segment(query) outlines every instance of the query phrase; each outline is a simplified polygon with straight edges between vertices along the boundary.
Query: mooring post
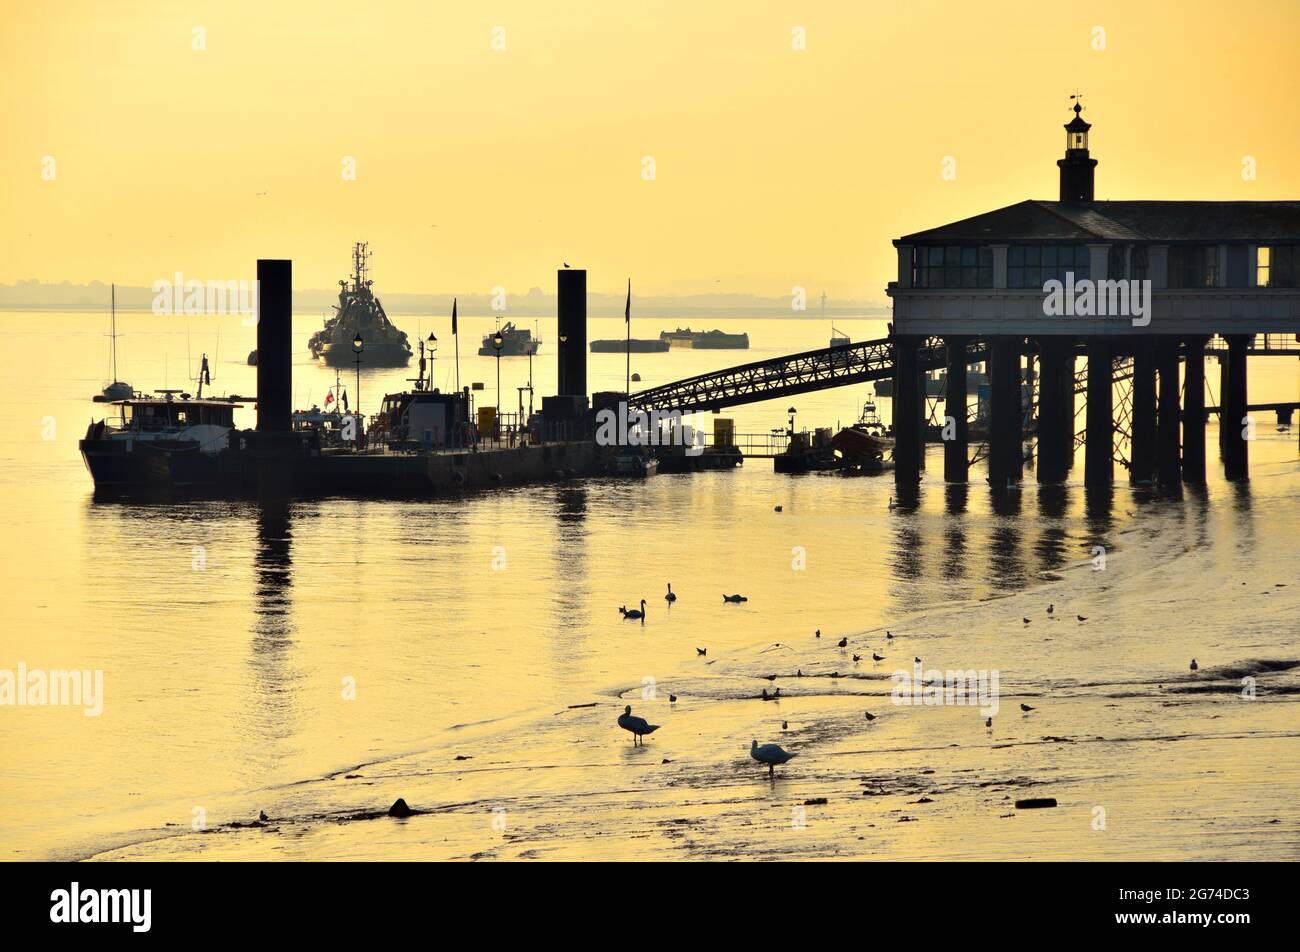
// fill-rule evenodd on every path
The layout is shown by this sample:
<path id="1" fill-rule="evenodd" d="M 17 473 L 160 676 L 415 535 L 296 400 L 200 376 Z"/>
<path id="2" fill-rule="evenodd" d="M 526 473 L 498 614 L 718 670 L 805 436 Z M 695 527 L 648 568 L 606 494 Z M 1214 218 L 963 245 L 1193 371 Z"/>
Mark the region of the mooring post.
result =
<path id="1" fill-rule="evenodd" d="M 1181 482 L 1180 450 L 1181 422 L 1179 367 L 1179 342 L 1177 338 L 1162 336 L 1156 344 L 1156 361 L 1159 378 L 1157 419 L 1158 423 L 1158 451 L 1157 472 L 1160 485 L 1172 488 Z"/>
<path id="2" fill-rule="evenodd" d="M 1205 437 L 1206 418 L 1205 407 L 1205 380 L 1204 353 L 1207 339 L 1204 335 L 1185 338 L 1183 435 L 1182 446 L 1183 453 L 1182 472 L 1184 483 L 1200 486 L 1206 483 L 1206 460 Z"/>
<path id="3" fill-rule="evenodd" d="M 1150 340 L 1140 340 L 1135 342 L 1133 357 L 1131 445 L 1131 458 L 1130 481 L 1134 483 L 1147 483 L 1155 480 L 1157 465 L 1157 364 L 1153 345 Z"/>
<path id="4" fill-rule="evenodd" d="M 920 456 L 924 449 L 922 438 L 922 411 L 924 404 L 918 357 L 919 338 L 914 336 L 897 336 L 893 338 L 894 362 L 893 432 L 894 438 L 895 482 L 901 486 L 912 486 L 920 480 Z"/>
<path id="5" fill-rule="evenodd" d="M 1248 397 L 1247 378 L 1247 348 L 1251 339 L 1250 335 L 1233 335 L 1226 338 L 1228 346 L 1226 380 L 1221 398 L 1220 426 L 1226 479 L 1248 479 L 1249 471 L 1249 437 L 1253 435 L 1247 416 Z"/>
<path id="6" fill-rule="evenodd" d="M 1062 337 L 1043 337 L 1038 340 L 1040 364 L 1039 399 L 1037 433 L 1038 449 L 1037 478 L 1040 483 L 1058 483 L 1067 480 L 1073 445 L 1073 377 L 1072 340 Z"/>
<path id="7" fill-rule="evenodd" d="M 1022 477 L 1023 457 L 1023 408 L 1021 386 L 1021 354 L 1024 339 L 1010 336 L 989 337 L 990 399 L 989 466 L 989 483 L 995 487 L 1004 487 L 1009 482 L 1019 482 Z"/>
<path id="8" fill-rule="evenodd" d="M 1108 340 L 1094 338 L 1087 341 L 1087 392 L 1085 452 L 1085 484 L 1089 486 L 1110 486 L 1113 480 L 1113 431 L 1112 346 Z"/>
<path id="9" fill-rule="evenodd" d="M 945 337 L 946 363 L 945 421 L 943 429 L 944 451 L 944 478 L 947 483 L 965 483 L 968 478 L 967 368 L 966 353 L 969 338 L 958 336 Z"/>

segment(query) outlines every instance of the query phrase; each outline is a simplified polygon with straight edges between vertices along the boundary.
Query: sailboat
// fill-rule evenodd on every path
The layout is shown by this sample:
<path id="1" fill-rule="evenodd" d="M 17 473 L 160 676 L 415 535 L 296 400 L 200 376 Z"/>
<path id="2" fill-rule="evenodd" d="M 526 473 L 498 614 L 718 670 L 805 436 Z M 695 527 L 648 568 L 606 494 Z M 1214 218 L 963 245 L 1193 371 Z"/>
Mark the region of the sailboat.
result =
<path id="1" fill-rule="evenodd" d="M 117 376 L 116 331 L 115 308 L 115 283 L 111 287 L 111 365 L 113 380 L 102 389 L 101 393 L 92 399 L 96 402 L 107 402 L 128 399 L 134 395 L 134 389 L 130 384 L 119 380 Z"/>

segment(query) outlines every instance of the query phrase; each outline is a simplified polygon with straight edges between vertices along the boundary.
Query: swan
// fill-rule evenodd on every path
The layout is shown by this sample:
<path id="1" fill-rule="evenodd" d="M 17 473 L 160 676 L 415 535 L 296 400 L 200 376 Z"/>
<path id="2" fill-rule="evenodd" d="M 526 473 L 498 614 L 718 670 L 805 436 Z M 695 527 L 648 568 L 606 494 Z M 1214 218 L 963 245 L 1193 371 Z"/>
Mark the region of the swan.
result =
<path id="1" fill-rule="evenodd" d="M 640 610 L 630 610 L 622 609 L 624 620 L 632 620 L 639 619 L 644 622 L 645 616 L 646 602 L 644 598 L 640 602 L 641 607 Z"/>
<path id="2" fill-rule="evenodd" d="M 748 601 L 747 597 L 739 594 L 727 595 L 723 594 L 724 602 L 741 603 Z"/>
<path id="3" fill-rule="evenodd" d="M 675 602 L 677 598 L 676 594 L 672 592 L 671 583 L 667 583 L 667 593 L 665 597 L 666 601 L 671 602 Z"/>
<path id="4" fill-rule="evenodd" d="M 634 746 L 640 738 L 659 729 L 659 725 L 651 725 L 644 719 L 631 714 L 632 707 L 627 705 L 623 714 L 618 717 L 617 722 L 619 726 L 633 734 L 634 738 Z"/>
<path id="5" fill-rule="evenodd" d="M 784 751 L 779 745 L 770 743 L 760 746 L 755 738 L 752 742 L 750 754 L 753 759 L 769 766 L 769 776 L 774 776 L 774 766 L 786 763 L 798 755 L 797 753 Z"/>

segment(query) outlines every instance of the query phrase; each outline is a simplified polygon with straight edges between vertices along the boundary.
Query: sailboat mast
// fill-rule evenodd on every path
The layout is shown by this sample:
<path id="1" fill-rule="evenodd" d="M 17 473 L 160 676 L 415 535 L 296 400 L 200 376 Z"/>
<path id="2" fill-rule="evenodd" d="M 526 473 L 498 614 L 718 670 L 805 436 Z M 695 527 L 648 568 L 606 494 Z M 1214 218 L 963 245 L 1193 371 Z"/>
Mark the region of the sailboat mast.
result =
<path id="1" fill-rule="evenodd" d="M 116 354 L 116 335 L 115 312 L 115 282 L 111 286 L 111 333 L 112 377 L 113 381 L 117 381 Z"/>

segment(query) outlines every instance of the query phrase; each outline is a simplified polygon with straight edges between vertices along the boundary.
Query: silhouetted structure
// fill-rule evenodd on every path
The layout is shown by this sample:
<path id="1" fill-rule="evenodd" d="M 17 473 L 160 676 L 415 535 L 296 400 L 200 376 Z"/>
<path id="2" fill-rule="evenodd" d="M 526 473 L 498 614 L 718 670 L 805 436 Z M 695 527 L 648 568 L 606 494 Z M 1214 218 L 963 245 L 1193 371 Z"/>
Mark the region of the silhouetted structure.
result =
<path id="1" fill-rule="evenodd" d="M 587 331 L 586 270 L 565 268 L 557 271 L 558 295 L 558 393 L 562 396 L 587 396 Z"/>

